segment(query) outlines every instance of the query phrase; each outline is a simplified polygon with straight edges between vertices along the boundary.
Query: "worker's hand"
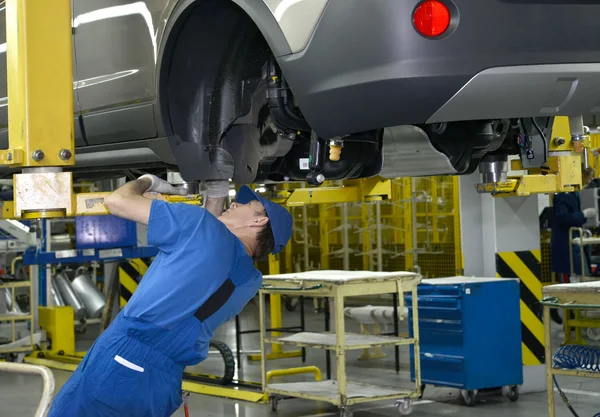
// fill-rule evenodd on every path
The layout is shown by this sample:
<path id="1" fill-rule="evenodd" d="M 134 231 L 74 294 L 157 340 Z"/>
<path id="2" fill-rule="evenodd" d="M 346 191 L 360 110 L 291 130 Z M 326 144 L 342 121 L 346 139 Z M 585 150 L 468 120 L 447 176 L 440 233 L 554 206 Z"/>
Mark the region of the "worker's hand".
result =
<path id="1" fill-rule="evenodd" d="M 207 198 L 224 198 L 228 197 L 229 193 L 229 180 L 215 180 L 211 181 L 205 181 L 207 192 Z"/>
<path id="2" fill-rule="evenodd" d="M 187 195 L 188 193 L 187 189 L 180 187 L 176 187 L 172 185 L 166 181 L 161 179 L 154 175 L 149 174 L 145 174 L 138 178 L 141 179 L 146 179 L 150 180 L 151 184 L 149 188 L 144 192 L 151 193 L 155 193 L 173 195 Z"/>
<path id="3" fill-rule="evenodd" d="M 597 210 L 594 208 L 587 208 L 583 210 L 584 217 L 588 219 L 596 217 L 597 213 Z"/>

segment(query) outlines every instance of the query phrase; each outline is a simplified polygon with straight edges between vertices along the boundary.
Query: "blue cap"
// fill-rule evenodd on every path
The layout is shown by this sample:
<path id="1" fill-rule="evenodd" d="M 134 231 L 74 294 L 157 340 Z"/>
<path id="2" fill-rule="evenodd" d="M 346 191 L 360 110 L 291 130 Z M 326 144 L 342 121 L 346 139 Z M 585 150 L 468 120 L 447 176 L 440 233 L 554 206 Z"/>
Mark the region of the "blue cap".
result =
<path id="1" fill-rule="evenodd" d="M 285 208 L 280 205 L 261 197 L 248 186 L 244 185 L 239 190 L 236 197 L 236 202 L 243 204 L 247 204 L 252 201 L 259 201 L 264 207 L 272 229 L 274 238 L 274 248 L 271 254 L 277 254 L 284 248 L 292 236 L 293 220 L 292 216 Z"/>

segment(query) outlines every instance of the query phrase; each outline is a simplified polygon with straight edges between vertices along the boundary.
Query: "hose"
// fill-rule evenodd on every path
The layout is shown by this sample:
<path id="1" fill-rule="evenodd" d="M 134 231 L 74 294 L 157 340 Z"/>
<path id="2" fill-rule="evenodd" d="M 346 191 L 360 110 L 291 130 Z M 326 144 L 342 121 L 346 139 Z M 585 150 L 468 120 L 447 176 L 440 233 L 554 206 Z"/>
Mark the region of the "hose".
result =
<path id="1" fill-rule="evenodd" d="M 594 372 L 600 372 L 600 348 L 580 346 L 581 345 L 567 345 L 560 348 L 554 356 L 553 359 L 554 366 L 563 369 L 581 369 Z M 559 386 L 555 376 L 552 377 L 561 398 L 570 411 L 575 417 L 579 417 L 579 416 L 570 404 L 566 395 Z M 594 416 L 595 417 L 600 417 L 600 412 Z"/>
<path id="2" fill-rule="evenodd" d="M 582 346 L 578 345 L 567 345 L 560 348 L 554 356 L 553 360 L 555 366 L 564 369 L 583 369 L 587 371 L 600 372 L 600 348 Z"/>

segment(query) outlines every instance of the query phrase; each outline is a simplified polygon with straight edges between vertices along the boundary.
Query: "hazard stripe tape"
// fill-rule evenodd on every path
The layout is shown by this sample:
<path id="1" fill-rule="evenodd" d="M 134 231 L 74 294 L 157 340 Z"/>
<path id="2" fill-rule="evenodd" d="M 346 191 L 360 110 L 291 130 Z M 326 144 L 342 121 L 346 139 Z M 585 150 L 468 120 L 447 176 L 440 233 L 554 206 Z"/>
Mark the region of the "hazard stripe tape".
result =
<path id="1" fill-rule="evenodd" d="M 132 259 L 127 262 L 123 262 L 119 264 L 120 300 L 120 307 L 123 308 L 127 303 L 137 288 L 139 278 L 144 275 L 148 268 L 148 264 L 140 259 Z"/>
<path id="2" fill-rule="evenodd" d="M 496 269 L 498 277 L 509 278 L 518 278 L 520 282 L 520 300 L 523 365 L 539 365 L 545 363 L 544 330 L 542 319 L 543 308 L 540 303 L 542 296 L 541 269 L 541 251 L 517 251 L 496 253 Z"/>

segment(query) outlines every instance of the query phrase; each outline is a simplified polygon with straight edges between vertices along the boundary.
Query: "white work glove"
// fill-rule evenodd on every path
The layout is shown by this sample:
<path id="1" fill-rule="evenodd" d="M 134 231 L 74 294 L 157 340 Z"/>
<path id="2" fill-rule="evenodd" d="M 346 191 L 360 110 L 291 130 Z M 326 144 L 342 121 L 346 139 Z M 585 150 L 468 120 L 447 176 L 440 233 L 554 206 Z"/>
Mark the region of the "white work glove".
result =
<path id="1" fill-rule="evenodd" d="M 151 193 L 155 193 L 171 195 L 181 195 L 183 196 L 189 194 L 186 188 L 180 187 L 176 187 L 172 185 L 166 181 L 161 179 L 154 175 L 149 174 L 145 174 L 138 178 L 141 179 L 150 179 L 151 183 L 150 187 L 145 191 Z"/>
<path id="2" fill-rule="evenodd" d="M 207 198 L 225 198 L 229 196 L 229 180 L 215 180 L 211 181 L 205 181 L 207 194 L 206 193 Z"/>
<path id="3" fill-rule="evenodd" d="M 597 215 L 597 210 L 594 208 L 587 208 L 583 210 L 583 213 L 584 217 L 588 219 L 593 218 Z"/>

